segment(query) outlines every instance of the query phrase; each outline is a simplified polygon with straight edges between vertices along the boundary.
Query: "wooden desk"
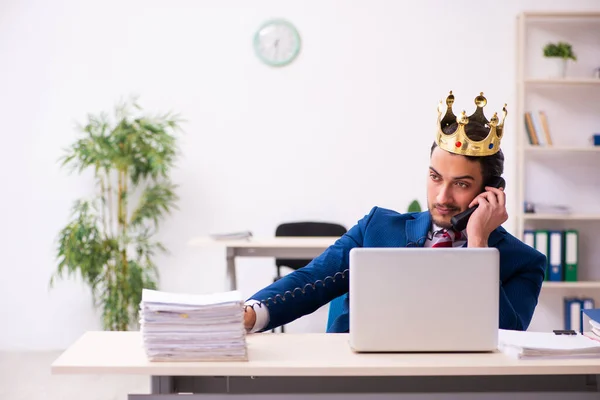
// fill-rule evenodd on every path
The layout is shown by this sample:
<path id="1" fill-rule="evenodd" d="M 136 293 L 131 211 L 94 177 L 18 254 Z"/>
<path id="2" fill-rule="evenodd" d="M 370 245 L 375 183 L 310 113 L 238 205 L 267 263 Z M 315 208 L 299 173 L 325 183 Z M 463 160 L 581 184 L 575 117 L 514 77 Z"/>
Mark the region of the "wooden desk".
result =
<path id="1" fill-rule="evenodd" d="M 255 334 L 247 336 L 249 362 L 149 362 L 143 350 L 140 332 L 87 332 L 52 364 L 52 374 L 140 374 L 152 376 L 152 395 L 130 395 L 129 399 L 169 399 L 175 396 L 159 396 L 180 393 L 203 393 L 203 399 L 220 399 L 225 394 L 246 398 L 269 398 L 269 394 L 281 398 L 284 393 L 287 399 L 305 398 L 309 395 L 319 398 L 329 398 L 334 394 L 378 393 L 377 399 L 397 399 L 400 393 L 458 393 L 492 392 L 514 398 L 516 392 L 529 392 L 518 398 L 551 398 L 586 399 L 600 397 L 597 383 L 600 372 L 600 359 L 562 360 L 517 360 L 501 353 L 391 354 L 356 354 L 348 347 L 348 334 Z M 548 397 L 548 393 L 544 393 L 542 397 L 531 397 L 534 392 L 559 392 L 562 397 Z M 485 398 L 480 394 L 468 398 Z M 196 396 L 186 395 L 187 400 Z"/>
<path id="2" fill-rule="evenodd" d="M 282 237 L 260 238 L 252 238 L 245 240 L 215 240 L 208 237 L 201 237 L 192 239 L 187 243 L 191 246 L 206 247 L 211 247 L 218 246 L 225 247 L 226 251 L 228 290 L 237 290 L 235 257 L 269 257 L 295 259 L 312 259 L 319 255 L 337 240 L 339 237 Z"/>

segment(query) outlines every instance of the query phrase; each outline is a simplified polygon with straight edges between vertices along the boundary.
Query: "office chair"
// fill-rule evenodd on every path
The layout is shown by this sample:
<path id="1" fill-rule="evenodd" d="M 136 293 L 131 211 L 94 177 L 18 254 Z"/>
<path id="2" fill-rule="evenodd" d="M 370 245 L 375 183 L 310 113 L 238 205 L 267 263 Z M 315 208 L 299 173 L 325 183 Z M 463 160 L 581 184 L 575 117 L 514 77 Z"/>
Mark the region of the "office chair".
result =
<path id="1" fill-rule="evenodd" d="M 343 306 L 344 302 L 348 296 L 348 293 L 340 296 L 334 299 L 329 303 L 328 318 L 326 326 L 326 331 L 328 332 L 336 319 L 341 315 L 344 310 Z"/>
<path id="2" fill-rule="evenodd" d="M 289 222 L 280 224 L 276 229 L 275 236 L 284 237 L 305 237 L 309 236 L 332 237 L 339 237 L 345 234 L 348 230 L 340 224 L 325 222 Z M 296 271 L 310 263 L 313 259 L 293 259 L 275 258 L 276 272 L 276 276 L 274 282 L 282 278 L 281 270 L 283 266 Z M 281 326 L 281 333 L 285 332 L 284 326 Z"/>

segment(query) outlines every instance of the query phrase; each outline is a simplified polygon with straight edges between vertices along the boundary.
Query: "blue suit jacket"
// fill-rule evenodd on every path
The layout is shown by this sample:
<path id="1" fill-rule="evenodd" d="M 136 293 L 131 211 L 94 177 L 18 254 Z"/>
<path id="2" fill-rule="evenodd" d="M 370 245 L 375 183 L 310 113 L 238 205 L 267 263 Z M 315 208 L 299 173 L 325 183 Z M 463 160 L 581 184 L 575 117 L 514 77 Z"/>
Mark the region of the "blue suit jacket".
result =
<path id="1" fill-rule="evenodd" d="M 348 293 L 349 287 L 348 279 L 349 251 L 355 247 L 422 247 L 432 224 L 429 212 L 402 214 L 391 210 L 375 207 L 344 235 L 308 265 L 287 275 L 253 295 L 251 299 L 260 300 L 269 310 L 269 323 L 263 331 L 285 324 L 315 311 L 335 298 Z M 489 237 L 488 246 L 498 248 L 500 255 L 500 294 L 499 325 L 500 329 L 526 330 L 530 322 L 537 303 L 545 273 L 546 257 L 542 254 L 511 235 L 504 228 L 498 227 Z M 349 332 L 349 303 L 346 295 L 342 312 L 329 328 L 327 332 Z"/>

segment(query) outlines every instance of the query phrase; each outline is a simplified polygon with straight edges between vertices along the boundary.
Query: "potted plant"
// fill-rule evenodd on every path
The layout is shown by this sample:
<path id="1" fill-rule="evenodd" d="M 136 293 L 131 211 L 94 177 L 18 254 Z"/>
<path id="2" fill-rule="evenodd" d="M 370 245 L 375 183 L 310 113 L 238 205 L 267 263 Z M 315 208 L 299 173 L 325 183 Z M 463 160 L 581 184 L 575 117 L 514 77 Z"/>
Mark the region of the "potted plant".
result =
<path id="1" fill-rule="evenodd" d="M 575 61 L 577 60 L 576 56 L 573 52 L 571 44 L 564 42 L 560 42 L 556 43 L 549 43 L 544 47 L 543 51 L 544 57 L 549 58 L 556 60 L 558 70 L 557 75 L 563 78 L 566 77 L 566 73 L 567 65 L 569 59 Z"/>
<path id="2" fill-rule="evenodd" d="M 59 232 L 57 250 L 58 266 L 50 281 L 50 288 L 56 278 L 79 275 L 92 292 L 95 307 L 102 307 L 103 327 L 107 330 L 127 330 L 137 321 L 142 288 L 157 288 L 158 272 L 153 257 L 157 251 L 166 251 L 163 245 L 154 239 L 160 221 L 176 207 L 177 196 L 175 192 L 176 186 L 169 180 L 169 173 L 176 158 L 176 135 L 180 121 L 171 114 L 152 116 L 145 114 L 134 99 L 116 106 L 113 120 L 104 113 L 89 116 L 86 124 L 79 127 L 82 135 L 69 147 L 61 158 L 62 166 L 78 173 L 91 170 L 94 176 L 96 193 L 89 199 L 82 199 L 75 202 L 70 220 Z"/>
<path id="3" fill-rule="evenodd" d="M 419 202 L 416 199 L 412 201 L 408 207 L 407 212 L 421 212 L 422 210 Z"/>

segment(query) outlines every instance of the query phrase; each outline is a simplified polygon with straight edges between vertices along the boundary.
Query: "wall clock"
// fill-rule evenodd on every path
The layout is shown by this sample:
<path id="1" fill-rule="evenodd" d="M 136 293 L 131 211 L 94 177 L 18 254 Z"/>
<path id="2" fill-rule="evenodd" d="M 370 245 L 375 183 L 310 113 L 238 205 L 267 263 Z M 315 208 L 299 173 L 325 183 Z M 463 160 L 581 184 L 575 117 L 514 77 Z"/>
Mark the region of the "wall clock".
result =
<path id="1" fill-rule="evenodd" d="M 290 64 L 297 56 L 300 50 L 301 44 L 300 36 L 296 28 L 289 22 L 281 19 L 269 20 L 261 26 L 256 33 L 254 39 L 254 47 L 256 54 L 261 61 L 268 65 L 278 67 Z"/>

